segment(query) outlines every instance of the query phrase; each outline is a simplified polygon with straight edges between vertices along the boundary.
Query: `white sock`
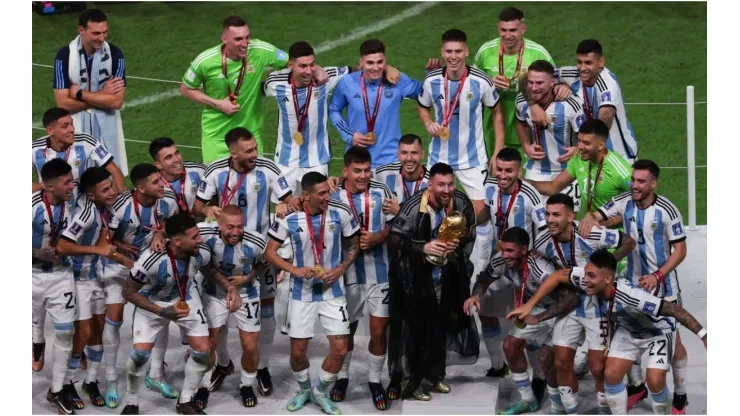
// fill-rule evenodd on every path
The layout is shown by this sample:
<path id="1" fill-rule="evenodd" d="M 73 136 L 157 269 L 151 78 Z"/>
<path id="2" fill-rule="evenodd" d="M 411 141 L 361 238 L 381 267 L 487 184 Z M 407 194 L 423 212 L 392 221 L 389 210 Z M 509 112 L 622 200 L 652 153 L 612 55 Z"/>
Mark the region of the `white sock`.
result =
<path id="1" fill-rule="evenodd" d="M 120 344 L 120 328 L 122 324 L 122 321 L 113 321 L 106 317 L 102 340 L 104 349 L 104 359 L 106 367 L 106 381 L 117 381 L 117 370 L 116 366 L 117 356 Z"/>
<path id="2" fill-rule="evenodd" d="M 370 353 L 369 378 L 369 383 L 380 383 L 381 374 L 386 360 L 386 354 L 380 356 L 376 356 Z"/>
<path id="3" fill-rule="evenodd" d="M 603 392 L 596 392 L 598 406 L 601 407 L 608 408 L 609 406 L 607 398 L 605 393 Z"/>
<path id="4" fill-rule="evenodd" d="M 316 384 L 314 387 L 314 392 L 320 394 L 327 394 L 329 388 L 337 379 L 337 373 L 330 373 L 326 371 L 322 368 L 319 372 L 319 376 Z"/>
<path id="5" fill-rule="evenodd" d="M 150 354 L 144 351 L 140 351 L 132 348 L 129 358 L 126 363 L 127 393 L 127 404 L 139 406 L 139 393 L 141 382 L 145 372 L 144 367 L 150 356 Z"/>
<path id="6" fill-rule="evenodd" d="M 520 394 L 522 400 L 530 403 L 536 401 L 532 388 L 528 372 L 520 373 L 513 373 L 512 371 L 511 375 L 516 387 Z"/>
<path id="7" fill-rule="evenodd" d="M 349 377 L 349 369 L 353 351 L 349 351 L 345 358 L 342 366 L 338 374 L 338 378 L 341 379 L 348 379 Z"/>
<path id="8" fill-rule="evenodd" d="M 241 383 L 240 387 L 247 386 L 247 387 L 251 387 L 256 377 L 257 372 L 249 373 L 246 370 L 242 369 L 241 372 Z"/>
<path id="9" fill-rule="evenodd" d="M 539 354 L 540 350 L 539 348 L 535 349 L 531 346 L 527 346 L 526 351 L 529 363 L 529 364 L 532 369 L 533 378 L 545 379 L 544 372 L 541 366 L 539 359 Z"/>
<path id="10" fill-rule="evenodd" d="M 626 415 L 627 413 L 628 396 L 626 387 L 623 381 L 615 385 L 611 385 L 605 382 L 605 391 L 607 400 L 610 408 L 613 415 Z"/>
<path id="11" fill-rule="evenodd" d="M 87 372 L 87 376 L 84 383 L 97 382 L 97 373 L 103 358 L 103 345 L 94 345 L 90 346 L 88 345 L 85 350 L 87 357 L 88 365 Z"/>
<path id="12" fill-rule="evenodd" d="M 674 393 L 678 395 L 686 395 L 686 386 L 687 364 L 688 356 L 680 360 L 674 360 L 672 363 L 672 367 L 674 383 Z"/>
<path id="13" fill-rule="evenodd" d="M 654 413 L 657 414 L 665 415 L 668 409 L 667 408 L 669 401 L 670 391 L 666 385 L 663 390 L 657 393 L 650 391 L 650 395 L 652 400 L 652 405 Z"/>
<path id="14" fill-rule="evenodd" d="M 227 324 L 220 328 L 220 336 L 216 350 L 216 361 L 219 366 L 224 367 L 228 366 L 230 361 L 228 350 L 228 330 L 229 326 L 227 319 Z"/>
<path id="15" fill-rule="evenodd" d="M 45 324 L 43 319 L 39 319 L 39 322 L 35 324 L 32 324 L 32 342 L 36 344 L 40 344 L 45 343 L 44 328 L 44 324 Z M 47 314 L 44 310 L 43 315 Z"/>
<path id="16" fill-rule="evenodd" d="M 72 349 L 74 328 L 72 323 L 64 324 L 54 325 L 58 328 L 68 325 L 70 327 L 63 329 L 57 329 L 55 335 L 54 346 L 52 354 L 53 361 L 52 376 L 51 391 L 55 393 L 61 391 L 68 369 L 68 365 Z"/>
<path id="17" fill-rule="evenodd" d="M 643 381 L 641 369 L 641 365 L 639 361 L 632 364 L 632 366 L 630 370 L 627 375 L 628 379 L 630 385 L 634 386 L 638 386 L 643 383 Z"/>
<path id="18" fill-rule="evenodd" d="M 258 369 L 268 368 L 269 362 L 270 353 L 273 348 L 273 343 L 275 335 L 276 321 L 274 314 L 274 305 L 267 305 L 262 308 L 260 313 L 261 315 L 261 326 L 259 338 L 259 344 L 260 358 L 258 366 Z"/>
<path id="19" fill-rule="evenodd" d="M 293 372 L 295 378 L 299 386 L 302 391 L 306 391 L 311 390 L 311 383 L 309 371 L 309 367 L 305 369 L 298 372 Z"/>
<path id="20" fill-rule="evenodd" d="M 548 392 L 551 402 L 551 409 L 556 410 L 560 413 L 561 412 L 565 412 L 565 408 L 562 402 L 559 389 L 558 388 L 547 386 Z"/>
<path id="21" fill-rule="evenodd" d="M 191 347 L 190 357 L 185 366 L 185 374 L 180 397 L 180 403 L 186 403 L 192 400 L 193 397 L 204 376 L 208 369 L 207 363 L 209 352 L 200 353 L 193 351 Z"/>
<path id="22" fill-rule="evenodd" d="M 481 327 L 484 343 L 490 356 L 491 363 L 491 367 L 497 370 L 502 368 L 504 364 L 504 356 L 502 352 L 502 340 L 499 336 L 501 333 L 501 329 L 500 324 L 496 326 L 483 326 Z"/>
<path id="23" fill-rule="evenodd" d="M 157 335 L 151 353 L 149 377 L 157 381 L 161 380 L 162 370 L 169 337 L 169 323 L 163 327 L 163 328 Z"/>
<path id="24" fill-rule="evenodd" d="M 559 386 L 558 388 L 563 405 L 567 414 L 577 414 L 578 412 L 579 401 L 578 398 L 578 393 L 573 393 L 572 389 L 568 386 Z"/>

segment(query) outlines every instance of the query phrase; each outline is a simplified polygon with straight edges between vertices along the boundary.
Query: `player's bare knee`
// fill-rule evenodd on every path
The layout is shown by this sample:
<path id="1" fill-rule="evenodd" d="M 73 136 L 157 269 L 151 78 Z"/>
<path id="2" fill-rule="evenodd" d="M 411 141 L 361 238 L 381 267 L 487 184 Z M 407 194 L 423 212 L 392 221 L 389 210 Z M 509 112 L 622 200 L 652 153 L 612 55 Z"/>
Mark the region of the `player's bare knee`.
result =
<path id="1" fill-rule="evenodd" d="M 574 351 L 569 348 L 561 347 L 554 347 L 553 350 L 554 359 L 555 363 L 554 362 L 555 369 L 559 372 L 568 372 L 573 370 L 574 366 Z"/>
<path id="2" fill-rule="evenodd" d="M 330 336 L 330 350 L 329 354 L 332 356 L 343 360 L 349 352 L 349 335 L 343 335 L 339 336 Z"/>
<path id="3" fill-rule="evenodd" d="M 504 352 L 507 357 L 511 356 L 515 356 L 523 352 L 525 345 L 522 341 L 516 338 L 511 336 L 507 336 L 503 343 L 503 348 Z"/>
<path id="4" fill-rule="evenodd" d="M 545 373 L 549 372 L 554 366 L 556 361 L 552 347 L 545 345 L 541 350 L 538 359 L 541 367 Z"/>
<path id="5" fill-rule="evenodd" d="M 605 360 L 602 353 L 589 353 L 588 358 L 588 365 L 591 372 L 596 379 L 604 379 L 605 364 Z"/>
<path id="6" fill-rule="evenodd" d="M 649 390 L 653 392 L 660 392 L 665 388 L 666 384 L 666 377 L 667 371 L 652 368 L 648 368 L 646 374 L 646 383 Z"/>
<path id="7" fill-rule="evenodd" d="M 124 312 L 123 304 L 110 304 L 106 306 L 106 313 L 105 315 L 106 325 L 108 320 L 111 320 L 115 322 L 123 322 L 123 310 Z"/>
<path id="8" fill-rule="evenodd" d="M 622 382 L 624 377 L 626 373 L 619 365 L 613 364 L 607 361 L 605 365 L 604 372 L 604 380 L 606 384 L 616 385 Z"/>

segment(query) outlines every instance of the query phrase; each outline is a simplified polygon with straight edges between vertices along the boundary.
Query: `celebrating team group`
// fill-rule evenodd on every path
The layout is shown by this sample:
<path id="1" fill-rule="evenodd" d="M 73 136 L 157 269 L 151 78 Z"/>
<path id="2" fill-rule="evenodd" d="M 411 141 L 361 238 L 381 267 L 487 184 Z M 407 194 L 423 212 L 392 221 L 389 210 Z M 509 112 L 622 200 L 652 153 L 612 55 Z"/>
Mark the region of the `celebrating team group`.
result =
<path id="1" fill-rule="evenodd" d="M 579 366 L 594 375 L 599 414 L 623 414 L 649 394 L 655 414 L 686 414 L 687 352 L 677 331 L 680 324 L 707 343 L 706 330 L 681 305 L 677 268 L 688 252 L 681 214 L 671 201 L 655 193 L 660 171 L 653 161 L 637 158 L 637 143 L 616 76 L 606 68 L 601 43 L 590 38 L 577 44 L 574 66 L 556 67 L 544 47 L 523 37 L 527 27 L 521 10 L 507 7 L 498 18 L 499 37 L 481 46 L 471 66 L 465 32 L 452 28 L 441 36 L 441 58 L 428 60 L 423 81 L 413 79 L 387 63 L 385 45 L 375 38 L 361 42 L 359 65 L 319 66 L 309 43 L 296 41 L 286 53 L 252 36 L 244 19 L 233 15 L 223 21 L 222 44 L 206 50 L 190 63 L 180 86 L 183 97 L 202 104 L 202 163 L 184 161 L 173 138 L 157 137 L 148 146 L 152 161 L 128 168 L 118 112 L 126 87 L 123 52 L 106 42 L 108 18 L 99 10 L 87 10 L 80 18 L 80 36 L 58 53 L 53 87 L 58 106 L 45 111 L 42 122 L 48 134 L 32 142 L 32 163 L 39 180 L 32 185 L 33 277 L 33 371 L 40 371 L 46 362 L 45 321 L 48 314 L 53 323 L 52 378 L 46 399 L 63 415 L 86 407 L 74 384 L 81 369 L 86 372 L 81 386 L 93 406 L 123 407 L 122 414 L 139 414 L 141 384 L 175 401 L 179 414 L 203 414 L 209 398 L 235 370 L 228 347 L 229 317 L 235 320 L 240 346 L 240 398 L 245 408 L 258 405 L 254 384 L 263 397 L 274 391 L 268 366 L 276 329 L 276 300 L 288 308 L 280 331 L 290 338 L 290 366 L 299 388 L 286 407 L 292 413 L 312 402 L 328 414 L 341 414 L 337 404 L 347 397 L 356 328 L 367 309 L 369 330 L 367 383 L 375 409 L 387 410 L 396 399 L 432 400 L 430 392 L 449 393 L 452 387 L 443 380 L 452 355 L 477 361 L 480 338 L 474 316 L 478 314 L 483 342 L 492 360 L 486 377 L 511 377 L 520 396 L 502 414 L 538 412 L 547 392 L 551 414 L 579 413 Z M 167 379 L 164 362 L 171 321 L 179 327 L 181 341 L 187 348 L 184 378 L 179 392 Z M 263 158 L 262 95 L 276 99 L 279 120 L 274 160 Z M 400 106 L 406 98 L 417 100 L 418 116 L 431 138 L 426 157 L 420 136 L 401 133 Z M 314 380 L 309 373 L 308 347 L 318 320 L 330 346 Z M 346 144 L 341 178 L 329 177 L 329 121 Z M 117 365 L 125 304 L 133 304 L 131 348 L 124 369 Z M 290 276 L 287 300 L 275 297 L 281 276 Z M 379 379 L 387 362 L 390 382 L 385 388 Z M 118 394 L 121 372 L 126 376 L 125 398 Z M 665 384 L 669 368 L 673 373 L 674 395 Z M 504 319 L 514 322 L 508 334 L 501 334 Z M 103 391 L 97 378 L 101 366 L 105 369 Z"/>

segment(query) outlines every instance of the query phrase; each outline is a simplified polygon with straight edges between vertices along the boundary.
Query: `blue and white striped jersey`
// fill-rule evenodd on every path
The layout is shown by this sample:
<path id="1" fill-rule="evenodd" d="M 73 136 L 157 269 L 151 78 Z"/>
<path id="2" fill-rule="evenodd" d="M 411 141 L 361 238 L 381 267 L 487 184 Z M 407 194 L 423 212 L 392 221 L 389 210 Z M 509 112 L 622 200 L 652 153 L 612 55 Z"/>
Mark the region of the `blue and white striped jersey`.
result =
<path id="1" fill-rule="evenodd" d="M 70 226 L 62 232 L 62 237 L 74 243 L 86 246 L 92 246 L 96 244 L 101 233 L 106 224 L 110 223 L 112 215 L 107 207 L 100 209 L 90 200 L 86 198 L 81 198 L 72 220 Z M 103 277 L 103 258 L 97 255 L 72 256 L 72 268 L 75 280 L 79 281 L 92 280 Z"/>
<path id="2" fill-rule="evenodd" d="M 196 199 L 198 189 L 203 179 L 206 168 L 204 164 L 195 162 L 183 162 L 183 166 L 185 171 L 184 180 L 184 186 L 181 185 L 182 177 L 178 177 L 175 181 L 170 182 L 165 180 L 166 185 L 177 197 L 181 197 L 181 194 L 184 194 L 183 198 L 189 212 L 191 213 Z M 180 211 L 179 206 L 177 206 L 178 212 Z"/>
<path id="3" fill-rule="evenodd" d="M 429 156 L 428 167 L 440 162 L 448 164 L 455 170 L 462 170 L 480 166 L 487 167 L 487 156 L 483 131 L 483 119 L 484 115 L 483 106 L 492 108 L 499 102 L 499 94 L 488 75 L 484 72 L 474 67 L 467 66 L 468 74 L 459 97 L 458 105 L 453 112 L 449 122 L 450 138 L 442 141 L 439 137 L 432 137 L 429 147 Z M 425 79 L 423 89 L 417 100 L 420 105 L 434 110 L 434 118 L 439 125 L 443 124 L 444 111 L 450 106 L 460 86 L 460 82 L 449 80 L 449 90 L 445 98 L 445 67 L 439 69 L 429 72 Z"/>
<path id="4" fill-rule="evenodd" d="M 305 267 L 312 267 L 316 265 L 307 221 L 311 221 L 314 232 L 314 240 L 318 243 L 320 237 L 321 221 L 322 214 L 307 217 L 304 211 L 291 213 L 282 219 L 277 219 L 272 224 L 269 231 L 269 237 L 282 244 L 286 240 L 290 239 L 293 251 L 293 265 L 298 268 Z M 335 201 L 330 201 L 326 213 L 323 243 L 322 267 L 326 270 L 338 267 L 342 260 L 343 253 L 342 246 L 342 238 L 352 237 L 360 231 L 359 225 L 352 215 L 349 208 L 346 204 Z M 317 278 L 303 279 L 291 276 L 290 285 L 290 299 L 308 302 L 318 302 L 344 296 L 344 288 L 343 279 L 339 279 L 330 284 L 326 284 Z"/>
<path id="5" fill-rule="evenodd" d="M 612 322 L 630 333 L 633 338 L 646 339 L 676 331 L 676 323 L 674 318 L 662 316 L 660 314 L 663 300 L 648 293 L 626 280 L 617 280 L 612 313 Z M 585 268 L 577 267 L 572 269 L 570 277 L 571 283 L 582 290 L 586 291 L 585 274 Z M 609 300 L 600 300 L 600 317 L 609 317 Z"/>
<path id="6" fill-rule="evenodd" d="M 402 166 L 402 162 L 394 162 L 377 167 L 373 174 L 373 178 L 377 181 L 386 185 L 390 190 L 392 194 L 396 196 L 400 205 L 404 202 L 418 191 L 422 191 L 427 188 L 427 183 L 429 179 L 429 171 L 422 165 L 423 175 L 416 181 L 406 181 L 401 174 Z"/>
<path id="7" fill-rule="evenodd" d="M 671 245 L 685 240 L 686 236 L 680 212 L 673 203 L 666 198 L 655 194 L 653 203 L 644 210 L 637 207 L 629 191 L 615 197 L 598 210 L 606 219 L 618 216 L 622 217 L 625 232 L 637 241 L 637 248 L 628 254 L 625 278 L 634 285 L 639 287 L 639 279 L 643 276 L 656 272 L 667 260 L 671 253 Z M 656 295 L 671 300 L 676 299 L 680 291 L 676 270 L 674 269 L 666 278 L 664 287 L 660 284 Z"/>
<path id="8" fill-rule="evenodd" d="M 244 228 L 242 240 L 234 245 L 229 245 L 222 239 L 218 225 L 214 223 L 203 222 L 198 224 L 203 243 L 209 247 L 211 254 L 210 266 L 222 273 L 227 277 L 247 275 L 252 271 L 256 261 L 262 261 L 267 243 L 265 237 L 258 233 Z M 238 289 L 241 296 L 253 300 L 260 299 L 259 282 L 255 279 Z M 206 279 L 203 284 L 205 294 L 221 299 L 225 299 L 227 292 L 212 281 Z"/>
<path id="9" fill-rule="evenodd" d="M 206 169 L 204 178 L 197 193 L 197 198 L 206 203 L 214 197 L 218 198 L 219 206 L 224 206 L 224 199 L 231 198 L 227 201 L 227 205 L 238 205 L 244 213 L 245 228 L 266 235 L 269 225 L 270 216 L 269 212 L 271 199 L 274 197 L 281 200 L 292 193 L 292 189 L 276 164 L 268 159 L 258 158 L 254 169 L 245 174 L 239 173 L 231 168 L 230 157 L 226 157 L 215 161 Z M 246 175 L 235 194 L 234 189 L 241 178 Z M 223 195 L 228 182 L 228 195 Z"/>
<path id="10" fill-rule="evenodd" d="M 287 68 L 270 74 L 264 85 L 265 95 L 276 98 L 279 113 L 278 121 L 277 141 L 274 162 L 282 166 L 308 168 L 328 164 L 332 155 L 328 132 L 328 98 L 340 79 L 350 72 L 350 67 L 324 67 L 328 77 L 328 81 L 325 85 L 311 87 L 312 92 L 308 106 L 308 114 L 302 127 L 303 142 L 300 146 L 293 140 L 298 128 L 298 120 L 291 85 L 291 70 Z M 309 87 L 296 88 L 299 112 L 305 111 L 306 99 Z"/>
<path id="11" fill-rule="evenodd" d="M 528 254 L 526 270 L 527 268 L 526 282 L 522 283 L 524 269 L 520 271 L 507 268 L 502 253 L 498 252 L 494 252 L 487 267 L 482 273 L 493 280 L 495 282 L 501 279 L 513 285 L 513 291 L 512 295 L 518 304 L 521 291 L 523 285 L 524 289 L 523 305 L 538 290 L 540 286 L 555 270 L 555 266 L 546 259 Z M 537 310 L 543 310 L 554 304 L 555 299 L 549 295 L 536 305 Z"/>
<path id="12" fill-rule="evenodd" d="M 332 196 L 332 200 L 341 202 L 349 206 L 350 211 L 363 229 L 367 222 L 369 233 L 380 233 L 389 225 L 394 216 L 393 214 L 385 214 L 382 209 L 383 199 L 390 199 L 392 195 L 388 187 L 377 181 L 371 180 L 368 186 L 368 193 L 351 194 L 351 204 L 348 197 L 344 180 Z M 365 284 L 370 285 L 387 283 L 389 266 L 387 244 L 384 242 L 369 250 L 360 251 L 354 264 L 350 266 L 344 276 L 346 284 Z M 365 212 L 366 201 L 368 201 L 369 212 Z"/>
<path id="13" fill-rule="evenodd" d="M 533 186 L 519 179 L 519 189 L 507 220 L 506 215 L 512 196 L 502 192 L 495 177 L 488 177 L 485 183 L 485 197 L 484 202 L 489 209 L 493 231 L 493 239 L 491 243 L 495 247 L 499 238 L 499 234 L 512 227 L 518 227 L 526 230 L 530 237 L 530 249 L 533 245 L 537 231 L 546 226 L 544 205 L 539 194 Z M 501 204 L 502 224 L 497 221 L 499 206 L 499 197 L 501 197 Z M 503 224 L 503 230 L 500 229 Z"/>
<path id="14" fill-rule="evenodd" d="M 562 67 L 556 70 L 556 76 L 562 82 L 570 86 L 574 93 L 580 96 L 583 100 L 587 100 L 589 105 L 593 110 L 593 117 L 598 118 L 599 108 L 607 106 L 614 107 L 616 111 L 607 142 L 607 149 L 618 153 L 628 161 L 632 161 L 637 158 L 638 150 L 635 133 L 627 118 L 625 105 L 617 78 L 607 67 L 603 68 L 594 86 L 585 88 L 586 92 L 582 91 L 583 84 L 579 77 L 578 67 L 570 67 Z"/>
<path id="15" fill-rule="evenodd" d="M 68 202 L 63 202 L 56 205 L 49 205 L 53 218 L 49 218 L 48 210 L 43 199 L 43 190 L 32 193 L 32 248 L 39 249 L 54 246 L 60 237 L 62 232 L 72 220 L 72 211 Z M 68 267 L 72 264 L 68 256 L 60 256 L 59 260 L 52 263 L 33 263 L 32 270 L 35 273 L 46 273 L 58 271 L 63 267 Z"/>
<path id="16" fill-rule="evenodd" d="M 178 302 L 180 298 L 178 283 L 175 279 L 171 261 L 167 249 L 162 252 L 156 252 L 148 248 L 141 255 L 132 268 L 130 274 L 130 278 L 143 286 L 138 292 L 154 302 Z M 185 284 L 185 300 L 188 301 L 192 299 L 191 289 L 198 286 L 194 282 L 194 277 L 199 270 L 210 262 L 211 254 L 207 245 L 200 243 L 197 255 L 184 259 L 175 259 L 180 284 Z M 187 281 L 184 280 L 187 273 Z"/>
<path id="17" fill-rule="evenodd" d="M 526 167 L 527 171 L 533 171 L 537 174 L 546 176 L 557 174 L 565 170 L 567 163 L 558 162 L 558 158 L 567 152 L 566 147 L 578 146 L 577 133 L 585 119 L 583 112 L 581 98 L 575 95 L 562 102 L 552 102 L 545 110 L 549 123 L 547 128 L 543 128 L 532 121 L 531 109 L 521 93 L 516 98 L 516 116 L 519 121 L 529 126 L 531 143 L 536 143 L 537 136 L 546 156 L 541 160 L 528 159 Z"/>
<path id="18" fill-rule="evenodd" d="M 549 229 L 545 228 L 538 235 L 535 243 L 534 249 L 550 261 L 555 264 L 557 268 L 585 267 L 594 251 L 601 249 L 616 249 L 622 244 L 620 232 L 603 227 L 594 227 L 588 238 L 583 238 L 578 232 L 579 221 L 574 221 L 573 226 L 575 231 L 574 240 L 565 243 L 554 240 Z M 584 318 L 596 318 L 600 316 L 597 308 L 598 300 L 581 292 L 579 306 L 572 312 L 573 316 Z"/>

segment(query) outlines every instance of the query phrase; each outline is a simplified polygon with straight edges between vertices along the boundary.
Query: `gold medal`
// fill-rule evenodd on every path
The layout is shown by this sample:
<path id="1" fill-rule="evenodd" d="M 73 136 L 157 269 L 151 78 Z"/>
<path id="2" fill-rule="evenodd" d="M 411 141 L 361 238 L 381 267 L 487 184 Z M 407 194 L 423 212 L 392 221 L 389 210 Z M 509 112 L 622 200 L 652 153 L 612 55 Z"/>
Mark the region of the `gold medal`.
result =
<path id="1" fill-rule="evenodd" d="M 376 136 L 374 132 L 368 132 L 366 136 L 369 138 L 373 145 L 376 141 Z"/>
<path id="2" fill-rule="evenodd" d="M 513 323 L 516 327 L 520 329 L 524 329 L 527 325 L 521 319 L 517 318 L 515 319 L 514 319 Z"/>
<path id="3" fill-rule="evenodd" d="M 188 310 L 190 309 L 188 303 L 186 302 L 187 301 L 181 300 L 176 304 L 176 309 L 181 310 Z"/>
<path id="4" fill-rule="evenodd" d="M 502 245 L 501 240 L 498 240 L 496 244 L 496 252 L 500 252 L 502 249 Z"/>
<path id="5" fill-rule="evenodd" d="M 441 126 L 439 137 L 442 140 L 448 140 L 450 137 L 450 131 L 448 127 L 444 126 L 442 128 Z"/>
<path id="6" fill-rule="evenodd" d="M 300 132 L 296 132 L 293 138 L 296 144 L 301 145 L 304 143 L 304 139 L 302 133 Z"/>
<path id="7" fill-rule="evenodd" d="M 315 265 L 313 269 L 316 276 L 316 277 L 320 277 L 326 272 L 322 265 Z"/>

